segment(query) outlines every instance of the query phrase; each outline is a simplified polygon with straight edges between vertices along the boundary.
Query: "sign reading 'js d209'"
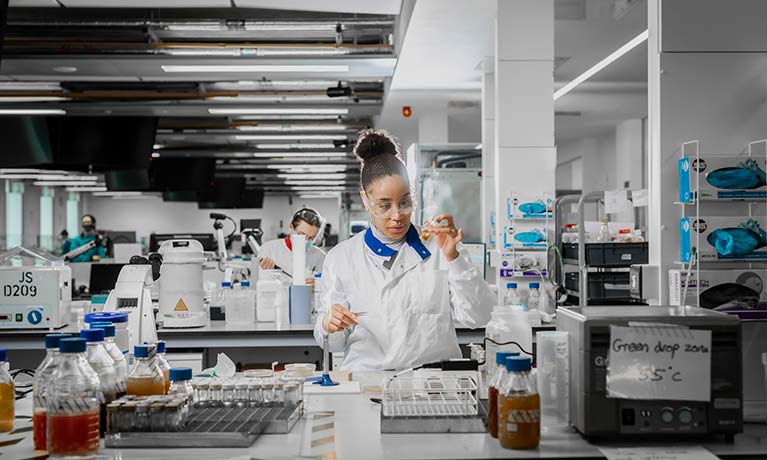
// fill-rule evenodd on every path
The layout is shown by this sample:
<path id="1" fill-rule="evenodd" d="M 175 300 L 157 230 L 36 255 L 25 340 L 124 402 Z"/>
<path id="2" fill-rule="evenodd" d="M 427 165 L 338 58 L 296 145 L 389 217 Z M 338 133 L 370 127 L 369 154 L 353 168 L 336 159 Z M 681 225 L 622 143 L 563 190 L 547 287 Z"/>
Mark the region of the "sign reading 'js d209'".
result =
<path id="1" fill-rule="evenodd" d="M 693 330 L 673 325 L 657 324 L 625 327 L 611 325 L 610 332 L 609 364 L 606 380 L 607 396 L 612 398 L 635 399 L 710 401 L 711 347 L 711 331 Z"/>

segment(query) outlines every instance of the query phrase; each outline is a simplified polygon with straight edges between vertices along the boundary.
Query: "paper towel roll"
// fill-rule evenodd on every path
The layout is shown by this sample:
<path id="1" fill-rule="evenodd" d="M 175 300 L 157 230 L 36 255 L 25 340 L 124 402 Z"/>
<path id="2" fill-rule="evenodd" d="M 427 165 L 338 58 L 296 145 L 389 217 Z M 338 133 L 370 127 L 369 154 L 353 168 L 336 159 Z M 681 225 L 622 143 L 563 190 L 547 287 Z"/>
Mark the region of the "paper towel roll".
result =
<path id="1" fill-rule="evenodd" d="M 306 285 L 306 235 L 292 235 L 290 236 L 292 248 L 292 261 L 293 269 L 292 271 L 293 285 Z"/>

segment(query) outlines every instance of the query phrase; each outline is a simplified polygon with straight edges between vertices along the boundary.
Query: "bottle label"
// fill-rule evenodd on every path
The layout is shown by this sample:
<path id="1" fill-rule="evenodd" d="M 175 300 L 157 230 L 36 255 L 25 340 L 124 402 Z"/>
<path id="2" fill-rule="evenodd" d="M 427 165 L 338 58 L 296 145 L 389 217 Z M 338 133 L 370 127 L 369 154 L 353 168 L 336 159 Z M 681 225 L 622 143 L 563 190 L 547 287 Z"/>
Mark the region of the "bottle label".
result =
<path id="1" fill-rule="evenodd" d="M 517 432 L 521 428 L 517 425 L 531 424 L 540 422 L 540 411 L 537 409 L 533 409 L 529 410 L 513 410 L 508 413 L 506 427 L 506 432 Z"/>

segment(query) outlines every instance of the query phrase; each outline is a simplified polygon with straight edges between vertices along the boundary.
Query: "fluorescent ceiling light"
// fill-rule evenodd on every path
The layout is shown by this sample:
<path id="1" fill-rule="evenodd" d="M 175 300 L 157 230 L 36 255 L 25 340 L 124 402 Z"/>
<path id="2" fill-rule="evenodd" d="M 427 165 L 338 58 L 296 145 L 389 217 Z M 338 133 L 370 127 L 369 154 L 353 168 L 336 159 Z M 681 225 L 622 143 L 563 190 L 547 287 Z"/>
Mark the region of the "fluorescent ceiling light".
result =
<path id="1" fill-rule="evenodd" d="M 117 196 L 129 197 L 142 196 L 144 192 L 132 191 L 107 191 L 105 192 L 94 192 L 93 195 L 96 196 L 106 196 L 119 197 Z"/>
<path id="2" fill-rule="evenodd" d="M 557 100 L 585 81 L 590 78 L 613 62 L 620 58 L 634 48 L 648 39 L 649 34 L 649 30 L 646 30 L 622 46 L 592 67 L 562 87 L 558 90 L 554 92 L 553 99 Z"/>
<path id="3" fill-rule="evenodd" d="M 304 181 L 290 180 L 286 180 L 284 185 L 309 186 L 342 186 L 347 183 L 344 181 L 333 181 L 311 180 Z"/>
<path id="4" fill-rule="evenodd" d="M 254 120 L 258 121 L 271 120 L 296 120 L 309 121 L 307 120 L 315 121 L 320 120 L 329 121 L 338 119 L 338 115 L 307 115 L 285 114 L 283 115 L 278 115 L 240 116 L 232 117 L 237 120 Z"/>
<path id="5" fill-rule="evenodd" d="M 164 26 L 164 30 L 171 31 L 187 31 L 191 32 L 214 31 L 228 31 L 233 29 L 237 30 L 241 28 L 247 31 L 324 31 L 335 32 L 337 25 L 328 23 L 296 22 L 260 22 L 240 24 L 233 26 L 216 22 L 197 22 L 199 23 L 181 24 L 172 24 Z"/>
<path id="6" fill-rule="evenodd" d="M 251 131 L 255 132 L 262 131 L 299 132 L 304 131 L 343 131 L 353 129 L 351 126 L 340 124 L 272 124 L 266 124 L 262 125 L 248 125 L 236 126 L 236 129 L 242 131 Z M 335 137 L 343 137 L 342 133 Z"/>
<path id="7" fill-rule="evenodd" d="M 340 196 L 338 192 L 317 192 L 315 193 L 299 193 L 299 198 L 306 199 L 314 199 L 333 198 L 337 198 Z"/>
<path id="8" fill-rule="evenodd" d="M 102 186 L 98 186 L 88 187 L 84 186 L 76 187 L 78 186 L 72 187 L 67 187 L 65 190 L 69 192 L 106 192 L 108 188 L 104 185 Z"/>
<path id="9" fill-rule="evenodd" d="M 53 185 L 57 181 L 68 181 L 87 182 L 93 182 L 98 180 L 98 177 L 94 176 L 76 176 L 56 175 L 34 174 L 23 173 L 19 174 L 13 173 L 0 174 L 0 179 L 17 180 L 49 181 L 50 182 L 43 185 Z"/>
<path id="10" fill-rule="evenodd" d="M 310 172 L 317 171 L 329 172 L 332 171 L 344 171 L 349 168 L 345 165 L 337 165 L 315 164 L 284 164 L 282 165 L 265 165 L 266 169 L 274 169 L 288 171 L 298 170 Z"/>
<path id="11" fill-rule="evenodd" d="M 0 109 L 0 115 L 65 115 L 66 111 L 62 109 Z"/>
<path id="12" fill-rule="evenodd" d="M 311 115 L 346 115 L 350 112 L 348 108 L 297 108 L 275 107 L 271 108 L 265 107 L 263 108 L 209 108 L 208 111 L 210 115 L 265 115 L 269 114 L 276 115 L 296 114 Z"/>
<path id="13" fill-rule="evenodd" d="M 301 180 L 315 179 L 316 180 L 344 180 L 347 176 L 344 174 L 324 173 L 308 173 L 304 174 L 298 173 L 291 174 L 277 174 L 277 177 L 282 179 Z"/>
<path id="14" fill-rule="evenodd" d="M 66 100 L 70 99 L 65 97 L 45 96 L 2 96 L 0 99 L 0 103 L 4 103 L 11 102 L 15 103 L 26 102 L 52 102 Z"/>
<path id="15" fill-rule="evenodd" d="M 319 72 L 348 72 L 350 69 L 348 65 L 270 65 L 265 64 L 261 65 L 162 65 L 161 67 L 164 72 L 173 73 L 185 72 L 202 73 L 231 73 L 250 72 L 257 73 L 261 72 L 268 73 L 272 72 L 277 73 L 296 73 Z"/>
<path id="16" fill-rule="evenodd" d="M 62 186 L 85 186 L 96 185 L 85 181 L 34 181 L 33 184 L 35 186 L 56 187 L 57 186 L 61 187 Z"/>
<path id="17" fill-rule="evenodd" d="M 325 134 L 311 135 L 301 135 L 303 134 L 293 135 L 289 134 L 283 135 L 271 135 L 253 134 L 255 135 L 246 134 L 244 135 L 235 135 L 235 140 L 252 141 L 289 141 L 296 140 L 294 141 L 307 140 L 346 140 L 345 136 L 341 135 L 329 135 Z"/>
<path id="18" fill-rule="evenodd" d="M 290 189 L 296 191 L 344 191 L 348 189 L 345 187 L 337 186 L 291 186 Z"/>
<path id="19" fill-rule="evenodd" d="M 255 152 L 250 155 L 256 158 L 278 158 L 285 157 L 295 158 L 324 157 L 346 157 L 348 153 L 341 151 L 335 151 L 333 152 Z"/>
<path id="20" fill-rule="evenodd" d="M 331 143 L 279 143 L 275 144 L 255 144 L 255 148 L 263 150 L 274 149 L 282 150 L 301 149 L 334 149 L 335 145 Z M 345 157 L 345 151 L 344 154 Z"/>

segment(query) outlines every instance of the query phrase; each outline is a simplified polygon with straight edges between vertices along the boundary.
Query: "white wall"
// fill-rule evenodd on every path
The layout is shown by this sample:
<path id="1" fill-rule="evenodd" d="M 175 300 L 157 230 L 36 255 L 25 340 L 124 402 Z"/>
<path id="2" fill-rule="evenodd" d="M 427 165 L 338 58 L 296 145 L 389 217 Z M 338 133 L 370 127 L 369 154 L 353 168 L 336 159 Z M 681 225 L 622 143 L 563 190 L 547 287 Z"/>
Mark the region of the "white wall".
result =
<path id="1" fill-rule="evenodd" d="M 557 184 L 558 189 L 580 188 L 579 183 L 582 187 L 584 194 L 593 191 L 616 189 L 616 178 L 614 172 L 616 168 L 616 135 L 615 130 L 611 130 L 599 136 L 581 139 L 557 145 L 557 165 L 566 168 L 572 168 L 573 177 L 561 172 L 558 177 L 569 177 L 569 184 Z M 580 181 L 575 176 L 580 174 Z M 580 165 L 576 160 L 581 159 Z"/>
<path id="2" fill-rule="evenodd" d="M 210 209 L 198 209 L 196 203 L 176 202 L 164 202 L 159 199 L 117 199 L 109 197 L 91 197 L 83 204 L 84 212 L 92 214 L 97 218 L 99 228 L 112 230 L 135 231 L 138 237 L 147 237 L 152 233 L 188 232 L 193 233 L 213 233 L 212 221 L 209 217 L 210 212 L 220 212 L 233 218 L 239 224 L 239 219 L 261 218 L 264 235 L 264 241 L 276 238 L 279 232 L 287 232 L 287 226 L 293 213 L 304 206 L 316 208 L 331 223 L 333 233 L 337 233 L 339 226 L 339 207 L 337 199 L 304 199 L 294 198 L 291 205 L 288 196 L 265 196 L 263 209 L 216 210 Z M 231 227 L 227 223 L 224 229 L 227 233 Z"/>

